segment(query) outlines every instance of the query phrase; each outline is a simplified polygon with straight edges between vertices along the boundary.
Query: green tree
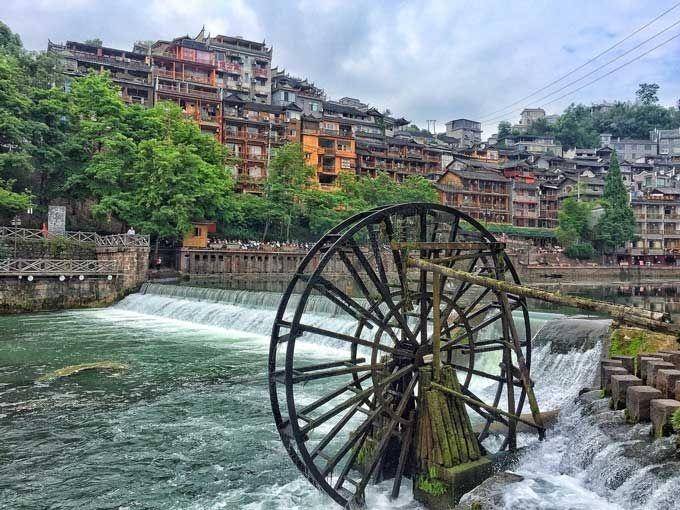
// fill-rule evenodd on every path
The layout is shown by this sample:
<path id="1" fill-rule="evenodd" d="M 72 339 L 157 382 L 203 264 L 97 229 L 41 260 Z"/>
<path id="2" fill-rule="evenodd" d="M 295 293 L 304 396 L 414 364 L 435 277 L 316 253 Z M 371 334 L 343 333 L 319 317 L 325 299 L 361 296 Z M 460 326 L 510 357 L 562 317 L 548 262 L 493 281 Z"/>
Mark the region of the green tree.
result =
<path id="1" fill-rule="evenodd" d="M 512 135 L 512 127 L 510 122 L 506 121 L 501 121 L 498 125 L 497 138 L 500 145 L 505 146 L 505 139 Z"/>
<path id="2" fill-rule="evenodd" d="M 314 174 L 315 169 L 306 163 L 301 145 L 297 143 L 288 143 L 276 149 L 270 161 L 265 189 L 265 195 L 270 204 L 268 218 L 263 235 L 264 240 L 269 233 L 269 228 L 272 223 L 278 223 L 285 231 L 285 239 L 290 240 L 290 233 L 293 222 L 297 220 L 301 214 L 300 203 L 300 193 L 309 185 L 310 179 Z"/>
<path id="3" fill-rule="evenodd" d="M 554 128 L 555 137 L 561 143 L 564 148 L 571 148 L 575 147 L 586 148 L 594 148 L 599 146 L 599 132 L 595 126 L 594 121 L 589 108 L 583 105 L 579 105 L 571 104 L 559 118 Z"/>
<path id="4" fill-rule="evenodd" d="M 659 85 L 655 83 L 641 83 L 636 93 L 636 97 L 637 101 L 643 105 L 650 105 L 658 103 L 658 95 Z"/>
<path id="5" fill-rule="evenodd" d="M 0 180 L 0 218 L 6 218 L 20 211 L 25 211 L 31 204 L 31 197 L 28 192 L 18 193 L 12 191 L 12 183 Z"/>
<path id="6" fill-rule="evenodd" d="M 76 195 L 96 201 L 91 212 L 100 218 L 115 219 L 134 226 L 141 232 L 154 235 L 156 239 L 181 237 L 189 230 L 191 220 L 221 218 L 231 209 L 233 168 L 227 150 L 210 135 L 201 132 L 199 126 L 186 118 L 177 104 L 162 102 L 149 109 L 138 107 L 125 107 L 107 74 L 91 74 L 74 82 L 72 89 L 73 110 L 79 126 L 78 137 L 85 163 L 83 168 L 70 176 L 68 186 Z"/>
<path id="7" fill-rule="evenodd" d="M 83 42 L 86 44 L 94 46 L 99 46 L 100 48 L 103 44 L 103 41 L 99 38 L 94 38 L 90 39 L 87 39 Z"/>
<path id="8" fill-rule="evenodd" d="M 562 202 L 558 215 L 558 225 L 557 234 L 558 240 L 566 249 L 575 244 L 581 244 L 588 242 L 591 234 L 589 224 L 591 212 L 591 204 L 587 202 L 581 202 L 572 196 L 567 198 Z"/>
<path id="9" fill-rule="evenodd" d="M 616 152 L 612 152 L 609 170 L 605 178 L 605 186 L 602 201 L 604 213 L 596 228 L 596 237 L 603 251 L 609 252 L 625 245 L 626 241 L 632 241 L 635 236 L 635 221 L 634 214 L 629 202 L 629 195 L 623 182 Z"/>
<path id="10" fill-rule="evenodd" d="M 0 20 L 0 51 L 12 55 L 19 56 L 23 51 L 23 45 L 21 39 L 18 34 L 13 33 L 9 27 Z"/>

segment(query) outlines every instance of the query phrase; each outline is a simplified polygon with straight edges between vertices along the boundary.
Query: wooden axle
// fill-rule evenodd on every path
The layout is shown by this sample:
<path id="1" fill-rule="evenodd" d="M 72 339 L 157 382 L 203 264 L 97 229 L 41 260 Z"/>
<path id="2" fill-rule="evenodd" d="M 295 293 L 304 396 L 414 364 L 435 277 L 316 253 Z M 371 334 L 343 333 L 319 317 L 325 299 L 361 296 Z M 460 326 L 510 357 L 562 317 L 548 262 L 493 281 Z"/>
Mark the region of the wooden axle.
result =
<path id="1" fill-rule="evenodd" d="M 419 258 L 410 257 L 406 260 L 408 266 L 450 277 L 464 282 L 523 297 L 536 299 L 552 303 L 606 314 L 624 324 L 645 328 L 654 331 L 680 336 L 680 325 L 669 323 L 656 319 L 658 315 L 651 311 L 623 305 L 617 305 L 580 297 L 563 295 L 471 273 L 457 269 L 442 266 Z"/>

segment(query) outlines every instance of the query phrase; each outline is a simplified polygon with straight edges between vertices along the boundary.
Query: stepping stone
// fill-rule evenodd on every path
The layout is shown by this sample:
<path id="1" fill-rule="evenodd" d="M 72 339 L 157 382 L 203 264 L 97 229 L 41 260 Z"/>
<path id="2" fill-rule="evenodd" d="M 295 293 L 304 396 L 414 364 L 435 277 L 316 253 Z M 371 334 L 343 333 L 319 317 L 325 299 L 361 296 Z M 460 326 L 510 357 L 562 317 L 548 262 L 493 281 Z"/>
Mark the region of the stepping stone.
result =
<path id="1" fill-rule="evenodd" d="M 644 379 L 645 378 L 641 371 L 642 371 L 642 364 L 643 358 L 647 358 L 660 359 L 657 353 L 638 353 L 636 359 L 636 370 L 635 375 Z"/>
<path id="2" fill-rule="evenodd" d="M 660 351 L 661 353 L 669 355 L 669 357 L 664 359 L 671 362 L 675 365 L 677 369 L 680 369 L 680 351 L 673 351 L 667 350 L 669 351 Z"/>
<path id="3" fill-rule="evenodd" d="M 656 375 L 655 387 L 660 390 L 665 398 L 671 399 L 675 398 L 675 389 L 676 385 L 680 379 L 680 370 L 674 369 L 659 369 Z"/>
<path id="4" fill-rule="evenodd" d="M 611 377 L 614 375 L 627 375 L 628 373 L 626 369 L 621 366 L 604 366 L 603 371 L 602 387 L 605 396 L 609 396 L 611 393 Z"/>
<path id="5" fill-rule="evenodd" d="M 604 371 L 605 367 L 611 366 L 622 367 L 623 369 L 623 363 L 621 360 L 605 359 L 601 359 L 600 362 L 600 388 L 604 390 Z"/>
<path id="6" fill-rule="evenodd" d="M 635 357 L 633 356 L 619 355 L 611 356 L 611 359 L 621 361 L 623 366 L 629 373 L 634 374 L 635 370 L 634 371 Z"/>
<path id="7" fill-rule="evenodd" d="M 643 380 L 647 380 L 647 368 L 650 363 L 654 362 L 663 361 L 660 357 L 656 356 L 645 356 L 638 358 L 639 363 L 638 367 L 639 373 L 635 375 L 637 375 L 643 379 Z"/>
<path id="8" fill-rule="evenodd" d="M 674 412 L 680 408 L 680 401 L 669 399 L 655 399 L 651 401 L 650 408 L 650 415 L 653 426 L 654 435 L 658 438 L 673 434 L 673 428 L 671 424 L 671 418 Z"/>
<path id="9" fill-rule="evenodd" d="M 656 387 L 656 375 L 659 369 L 674 369 L 675 367 L 672 363 L 661 360 L 657 361 L 652 361 L 648 362 L 647 366 L 646 381 L 647 385 L 651 386 Z"/>
<path id="10" fill-rule="evenodd" d="M 650 386 L 631 386 L 627 388 L 626 397 L 626 407 L 628 420 L 633 423 L 644 422 L 650 420 L 650 404 L 653 399 L 661 399 L 662 395 L 660 391 Z"/>
<path id="11" fill-rule="evenodd" d="M 611 376 L 611 399 L 612 407 L 617 410 L 625 408 L 626 404 L 626 393 L 629 386 L 641 386 L 645 384 L 641 379 L 631 374 L 615 374 Z"/>

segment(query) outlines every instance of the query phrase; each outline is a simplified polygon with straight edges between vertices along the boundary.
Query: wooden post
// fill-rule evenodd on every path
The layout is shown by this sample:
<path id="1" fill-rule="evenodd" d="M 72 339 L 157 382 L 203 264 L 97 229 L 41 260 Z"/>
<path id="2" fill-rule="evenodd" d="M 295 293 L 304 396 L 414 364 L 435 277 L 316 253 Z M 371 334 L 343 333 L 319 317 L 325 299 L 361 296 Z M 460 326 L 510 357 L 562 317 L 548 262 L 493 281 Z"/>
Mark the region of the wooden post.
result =
<path id="1" fill-rule="evenodd" d="M 433 332 L 432 336 L 433 352 L 433 378 L 435 382 L 441 382 L 441 312 L 440 307 L 441 303 L 440 284 L 440 275 L 437 273 L 433 273 L 433 286 L 432 290 L 433 298 Z"/>
<path id="2" fill-rule="evenodd" d="M 436 273 L 462 281 L 508 294 L 537 299 L 548 302 L 603 313 L 625 324 L 649 329 L 653 331 L 671 334 L 680 335 L 680 325 L 664 322 L 654 319 L 655 313 L 650 311 L 628 306 L 611 304 L 580 297 L 563 295 L 513 283 L 483 276 L 435 264 L 425 260 L 409 257 L 408 262 L 409 266 Z"/>

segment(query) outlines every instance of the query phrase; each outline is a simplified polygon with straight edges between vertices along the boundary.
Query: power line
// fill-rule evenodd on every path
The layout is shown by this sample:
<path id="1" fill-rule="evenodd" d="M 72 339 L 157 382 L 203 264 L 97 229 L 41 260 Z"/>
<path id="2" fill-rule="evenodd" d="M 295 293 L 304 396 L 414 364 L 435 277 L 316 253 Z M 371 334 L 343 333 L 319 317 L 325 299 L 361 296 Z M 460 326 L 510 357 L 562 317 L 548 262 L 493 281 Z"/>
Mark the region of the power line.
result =
<path id="1" fill-rule="evenodd" d="M 627 66 L 633 63 L 659 48 L 680 37 L 680 32 L 639 55 L 625 62 L 619 66 L 613 69 L 591 81 L 548 102 L 543 104 L 542 106 L 547 106 L 579 91 L 593 84 Z M 493 121 L 490 121 L 485 124 L 488 124 Z M 515 112 L 520 111 L 518 108 Z"/>
<path id="2" fill-rule="evenodd" d="M 680 2 L 678 2 L 642 26 L 637 29 L 627 36 L 611 46 L 591 58 L 583 64 L 569 71 L 557 79 L 540 88 L 528 95 L 500 109 L 494 111 L 482 117 L 483 120 L 520 103 L 528 99 L 557 83 L 558 83 L 572 74 L 582 69 L 600 57 L 614 49 L 664 16 L 673 10 L 680 6 Z"/>
<path id="3" fill-rule="evenodd" d="M 680 25 L 680 19 L 662 30 L 621 54 L 603 64 L 586 74 L 537 99 L 536 102 L 542 101 L 581 81 L 625 56 L 633 52 L 664 33 L 677 26 Z M 506 116 L 511 112 L 506 112 L 498 116 L 487 118 L 487 121 L 494 121 Z"/>

